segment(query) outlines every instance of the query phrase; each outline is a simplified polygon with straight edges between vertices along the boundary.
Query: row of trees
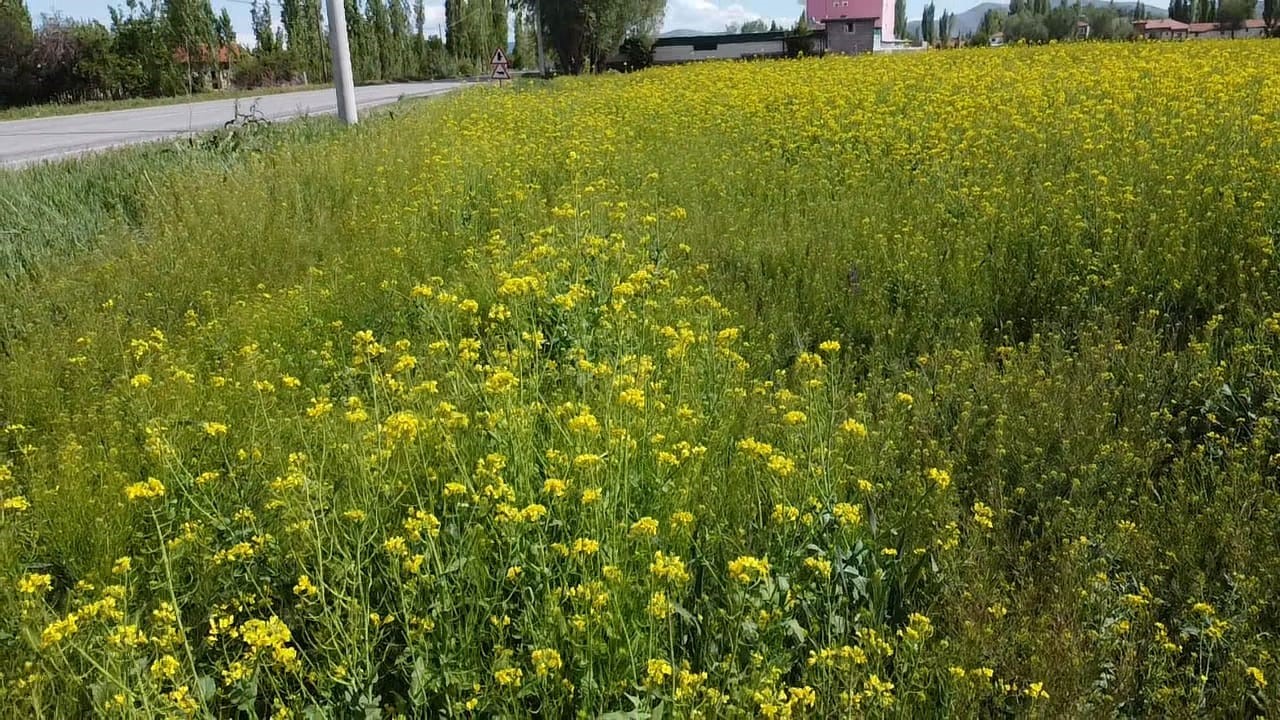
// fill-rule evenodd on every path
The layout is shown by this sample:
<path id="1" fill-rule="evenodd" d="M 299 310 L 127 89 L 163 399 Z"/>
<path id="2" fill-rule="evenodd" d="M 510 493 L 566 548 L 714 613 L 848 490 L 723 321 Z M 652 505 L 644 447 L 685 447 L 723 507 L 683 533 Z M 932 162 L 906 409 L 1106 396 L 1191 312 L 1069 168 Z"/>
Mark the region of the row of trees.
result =
<path id="1" fill-rule="evenodd" d="M 992 33 L 1003 32 L 1007 42 L 1025 41 L 1031 43 L 1080 39 L 1116 40 L 1131 36 L 1133 21 L 1146 19 L 1150 16 L 1145 6 L 1140 0 L 1129 11 L 1120 11 L 1113 2 L 1107 5 L 1083 5 L 1077 0 L 1072 6 L 1061 0 L 1057 6 L 1050 6 L 1049 0 L 1011 0 L 1007 16 L 992 10 L 984 17 L 982 25 L 971 39 L 972 44 L 986 44 Z M 1084 26 L 1078 24 L 1083 20 Z"/>
<path id="2" fill-rule="evenodd" d="M 1256 6 L 1252 0 L 1184 0 L 1171 0 L 1168 9 L 1169 18 L 1185 22 L 1218 22 L 1233 30 L 1240 29 L 1246 20 L 1253 18 Z M 1274 31 L 1278 17 L 1277 0 L 1264 0 L 1264 19 L 1269 29 Z"/>
<path id="3" fill-rule="evenodd" d="M 445 4 L 447 48 L 451 57 L 465 67 L 486 68 L 495 48 L 508 48 L 508 5 L 506 0 L 446 0 Z M 523 18 L 517 12 L 517 18 L 523 27 Z"/>
<path id="4" fill-rule="evenodd" d="M 47 16 L 35 25 L 24 0 L 0 0 L 0 106 L 170 95 L 223 87 L 232 82 L 243 87 L 296 81 L 327 82 L 331 74 L 327 30 L 319 0 L 252 0 L 253 51 L 238 44 L 228 12 L 215 13 L 209 0 L 126 0 L 123 6 L 110 8 L 110 24 Z M 536 62 L 535 26 L 541 24 L 548 59 L 566 74 L 604 68 L 604 60 L 630 38 L 651 38 L 661 23 L 666 0 L 446 0 L 444 27 L 427 28 L 424 0 L 344 0 L 355 78 L 360 83 L 484 73 L 494 48 L 507 48 L 511 28 L 515 34 L 514 66 L 533 67 Z"/>
<path id="5" fill-rule="evenodd" d="M 751 33 L 778 32 L 784 30 L 775 20 L 767 23 L 762 19 L 756 19 L 743 22 L 742 24 L 734 23 L 726 24 L 726 32 L 733 34 L 740 33 Z"/>
<path id="6" fill-rule="evenodd" d="M 652 38 L 659 29 L 665 9 L 666 0 L 512 0 L 518 10 L 538 19 L 559 72 L 578 74 L 590 69 L 603 70 L 607 57 L 620 48 L 627 38 Z"/>
<path id="7" fill-rule="evenodd" d="M 96 22 L 73 21 L 59 16 L 47 17 L 35 28 L 24 0 L 0 0 L 0 105 L 176 94 L 224 80 L 226 75 L 216 72 L 220 57 L 210 48 L 235 47 L 235 34 L 227 11 L 215 14 L 209 0 L 128 0 L 123 7 L 110 7 L 110 28 Z"/>
<path id="8" fill-rule="evenodd" d="M 1107 5 L 1081 5 L 1079 1 L 1070 6 L 1063 0 L 1055 7 L 1047 7 L 1047 0 L 1011 0 L 1008 14 L 993 9 L 986 12 L 978 29 L 970 38 L 970 45 L 986 45 L 991 35 L 1001 31 L 1009 42 L 1025 41 L 1035 43 L 1086 37 L 1085 32 L 1077 23 L 1084 19 L 1088 38 L 1103 40 L 1123 39 L 1132 35 L 1134 21 L 1150 19 L 1150 13 L 1141 0 L 1128 12 L 1120 11 L 1113 1 Z M 1254 14 L 1254 0 L 1171 0 L 1169 8 L 1170 17 L 1185 22 L 1218 22 L 1231 29 L 1238 29 Z M 1274 32 L 1280 16 L 1280 0 L 1264 0 L 1264 17 Z"/>
<path id="9" fill-rule="evenodd" d="M 920 39 L 927 45 L 949 44 L 956 32 L 956 15 L 944 9 L 941 17 L 935 21 L 936 8 L 932 0 L 924 8 L 920 29 Z M 902 25 L 905 33 L 905 22 L 898 20 L 897 24 Z"/>

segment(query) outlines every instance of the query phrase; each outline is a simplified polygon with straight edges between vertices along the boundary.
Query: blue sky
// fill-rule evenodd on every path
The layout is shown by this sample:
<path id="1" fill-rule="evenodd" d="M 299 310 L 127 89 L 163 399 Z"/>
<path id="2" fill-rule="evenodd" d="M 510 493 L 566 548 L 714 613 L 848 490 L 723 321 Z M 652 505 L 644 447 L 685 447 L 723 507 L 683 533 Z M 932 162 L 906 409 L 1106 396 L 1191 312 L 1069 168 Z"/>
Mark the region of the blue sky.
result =
<path id="1" fill-rule="evenodd" d="M 663 30 L 686 29 L 709 31 L 722 31 L 727 24 L 759 18 L 778 21 L 790 25 L 799 15 L 803 5 L 793 0 L 668 0 Z M 27 0 L 33 17 L 56 12 L 72 18 L 92 18 L 107 22 L 108 18 L 107 6 L 112 3 L 123 6 L 123 0 Z M 233 2 L 226 0 L 211 0 L 216 12 L 226 7 L 231 16 L 240 42 L 252 44 L 249 1 Z M 434 28 L 443 23 L 444 16 L 443 3 L 430 2 L 426 3 L 428 32 L 435 33 Z M 940 0 L 936 3 L 939 13 L 942 9 L 963 10 L 975 4 L 980 0 Z M 907 0 L 908 18 L 919 17 L 925 0 Z M 278 17 L 278 2 L 273 2 L 277 10 L 273 13 Z"/>

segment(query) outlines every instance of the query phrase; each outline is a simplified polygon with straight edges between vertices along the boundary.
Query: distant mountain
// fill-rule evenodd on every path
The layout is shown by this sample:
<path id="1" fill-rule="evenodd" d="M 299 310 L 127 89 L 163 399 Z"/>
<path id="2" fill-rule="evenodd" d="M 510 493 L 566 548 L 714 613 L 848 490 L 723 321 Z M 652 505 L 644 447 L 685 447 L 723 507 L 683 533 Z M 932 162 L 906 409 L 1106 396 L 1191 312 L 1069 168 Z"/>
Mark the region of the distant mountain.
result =
<path id="1" fill-rule="evenodd" d="M 959 37 L 966 37 L 977 31 L 986 12 L 992 9 L 1003 12 L 1008 12 L 1008 3 L 984 2 L 956 15 L 955 31 Z M 1144 2 L 1145 11 L 1151 18 L 1162 18 L 1167 17 L 1166 8 L 1157 4 Z M 1122 14 L 1130 13 L 1135 9 L 1137 2 L 1114 2 L 1114 8 Z M 920 23 L 918 19 L 908 22 L 908 34 L 918 33 Z M 1081 2 L 1083 6 L 1111 7 L 1111 2 L 1095 1 L 1089 2 Z"/>
<path id="2" fill-rule="evenodd" d="M 675 29 L 659 34 L 658 38 L 674 38 L 696 36 L 714 34 L 720 34 L 720 33 L 686 29 Z"/>

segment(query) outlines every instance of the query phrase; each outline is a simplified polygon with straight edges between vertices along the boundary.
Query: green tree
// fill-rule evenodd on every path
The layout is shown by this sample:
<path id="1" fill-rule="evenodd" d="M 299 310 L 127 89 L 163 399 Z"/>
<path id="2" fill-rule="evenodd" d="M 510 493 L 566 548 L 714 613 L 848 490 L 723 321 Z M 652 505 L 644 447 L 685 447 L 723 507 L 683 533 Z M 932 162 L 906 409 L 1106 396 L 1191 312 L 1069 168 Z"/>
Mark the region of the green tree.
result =
<path id="1" fill-rule="evenodd" d="M 606 57 L 619 49 L 623 40 L 629 37 L 648 38 L 656 34 L 665 8 L 665 0 L 563 0 L 536 2 L 532 0 L 517 0 L 528 10 L 538 12 L 544 33 L 556 57 L 557 64 L 562 72 L 577 74 L 590 67 L 600 70 Z"/>
<path id="2" fill-rule="evenodd" d="M 111 18 L 112 52 L 121 65 L 115 74 L 115 80 L 119 87 L 120 96 L 132 97 L 175 95 L 187 85 L 181 81 L 182 73 L 175 62 L 169 43 L 167 26 L 157 3 L 147 4 L 134 0 L 127 0 L 124 8 L 108 7 Z"/>
<path id="3" fill-rule="evenodd" d="M 1263 19 L 1269 34 L 1275 36 L 1280 35 L 1280 0 L 1264 0 L 1263 11 Z"/>
<path id="4" fill-rule="evenodd" d="M 501 48 L 505 54 L 508 49 L 509 36 L 508 15 L 508 6 L 506 0 L 491 0 L 489 19 L 491 30 L 488 51 L 491 55 L 495 48 Z"/>
<path id="5" fill-rule="evenodd" d="M 370 79 L 380 81 L 389 79 L 391 75 L 390 61 L 391 35 L 387 6 L 383 0 L 366 0 L 364 31 L 365 40 L 363 50 L 370 73 Z"/>
<path id="6" fill-rule="evenodd" d="M 223 8 L 218 16 L 215 29 L 219 46 L 230 48 L 236 44 L 236 35 L 231 18 L 226 8 Z"/>
<path id="7" fill-rule="evenodd" d="M 931 0 L 923 9 L 920 27 L 920 36 L 924 44 L 932 46 L 937 36 L 937 29 L 935 19 L 935 6 Z"/>
<path id="8" fill-rule="evenodd" d="M 1223 28 L 1229 31 L 1234 39 L 1235 32 L 1244 27 L 1245 21 L 1253 17 L 1255 9 L 1254 0 L 1221 0 L 1217 10 L 1217 20 Z"/>
<path id="9" fill-rule="evenodd" d="M 1007 17 L 1003 31 L 1008 41 L 1013 42 L 1020 40 L 1035 44 L 1047 42 L 1049 38 L 1049 33 L 1045 23 L 1045 17 L 1026 11 Z"/>
<path id="10" fill-rule="evenodd" d="M 984 14 L 980 24 L 980 30 L 984 32 L 989 36 L 1002 31 L 1006 15 L 995 9 L 988 9 Z"/>
<path id="11" fill-rule="evenodd" d="M 0 106 L 16 105 L 26 103 L 32 91 L 30 59 L 34 40 L 34 32 L 29 11 L 23 0 L 0 0 Z"/>
<path id="12" fill-rule="evenodd" d="M 1067 6 L 1065 0 L 1061 1 L 1058 7 L 1051 9 L 1044 18 L 1044 24 L 1049 40 L 1061 41 L 1073 36 L 1079 15 L 1073 8 Z"/>
<path id="13" fill-rule="evenodd" d="M 251 21 L 255 39 L 256 49 L 261 53 L 269 53 L 275 50 L 275 36 L 272 24 L 271 8 L 268 0 L 253 0 L 251 8 Z"/>
<path id="14" fill-rule="evenodd" d="M 203 86 L 209 67 L 216 63 L 216 55 L 211 51 L 216 42 L 213 10 L 208 0 L 163 0 L 163 11 L 168 37 L 168 47 L 181 58 L 188 77 L 188 87 Z"/>
<path id="15" fill-rule="evenodd" d="M 522 69 L 534 67 L 536 63 L 536 39 L 533 34 L 532 23 L 526 21 L 526 12 L 517 9 L 514 16 L 514 40 L 515 46 L 513 50 L 511 60 L 513 67 Z"/>
<path id="16" fill-rule="evenodd" d="M 895 0 L 893 36 L 898 39 L 905 39 L 907 28 L 907 17 L 906 0 Z"/>
<path id="17" fill-rule="evenodd" d="M 388 79 L 406 79 L 409 73 L 412 30 L 410 18 L 410 10 L 407 0 L 389 0 L 387 7 L 387 19 L 389 31 L 385 52 L 388 59 Z"/>
<path id="18" fill-rule="evenodd" d="M 322 81 L 327 78 L 326 59 L 324 52 L 325 39 L 321 33 L 321 20 L 319 0 L 281 0 L 281 23 L 285 36 L 286 47 L 297 67 L 312 80 Z"/>
<path id="19" fill-rule="evenodd" d="M 460 0 L 445 0 L 444 4 L 445 14 L 445 41 L 447 50 L 452 54 L 456 56 L 460 54 L 459 50 L 460 36 L 458 25 L 460 20 L 459 11 L 459 7 Z"/>

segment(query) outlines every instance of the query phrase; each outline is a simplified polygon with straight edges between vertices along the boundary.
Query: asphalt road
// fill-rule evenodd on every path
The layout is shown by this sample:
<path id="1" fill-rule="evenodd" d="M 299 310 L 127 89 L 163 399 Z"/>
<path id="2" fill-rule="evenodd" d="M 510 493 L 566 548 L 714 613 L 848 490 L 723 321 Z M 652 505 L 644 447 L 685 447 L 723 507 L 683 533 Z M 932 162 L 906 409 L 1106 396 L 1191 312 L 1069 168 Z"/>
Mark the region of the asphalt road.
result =
<path id="1" fill-rule="evenodd" d="M 0 122 L 0 167 L 14 167 L 131 144 L 184 136 L 219 128 L 234 117 L 236 100 L 221 99 L 173 105 Z M 336 96 L 332 89 L 261 95 L 257 108 L 270 120 L 283 120 L 304 115 L 336 114 Z M 464 86 L 463 82 L 444 81 L 440 82 L 391 84 L 356 88 L 357 107 L 364 109 L 395 102 L 403 97 L 415 97 L 439 94 Z M 239 98 L 240 112 L 247 112 L 255 97 Z"/>

